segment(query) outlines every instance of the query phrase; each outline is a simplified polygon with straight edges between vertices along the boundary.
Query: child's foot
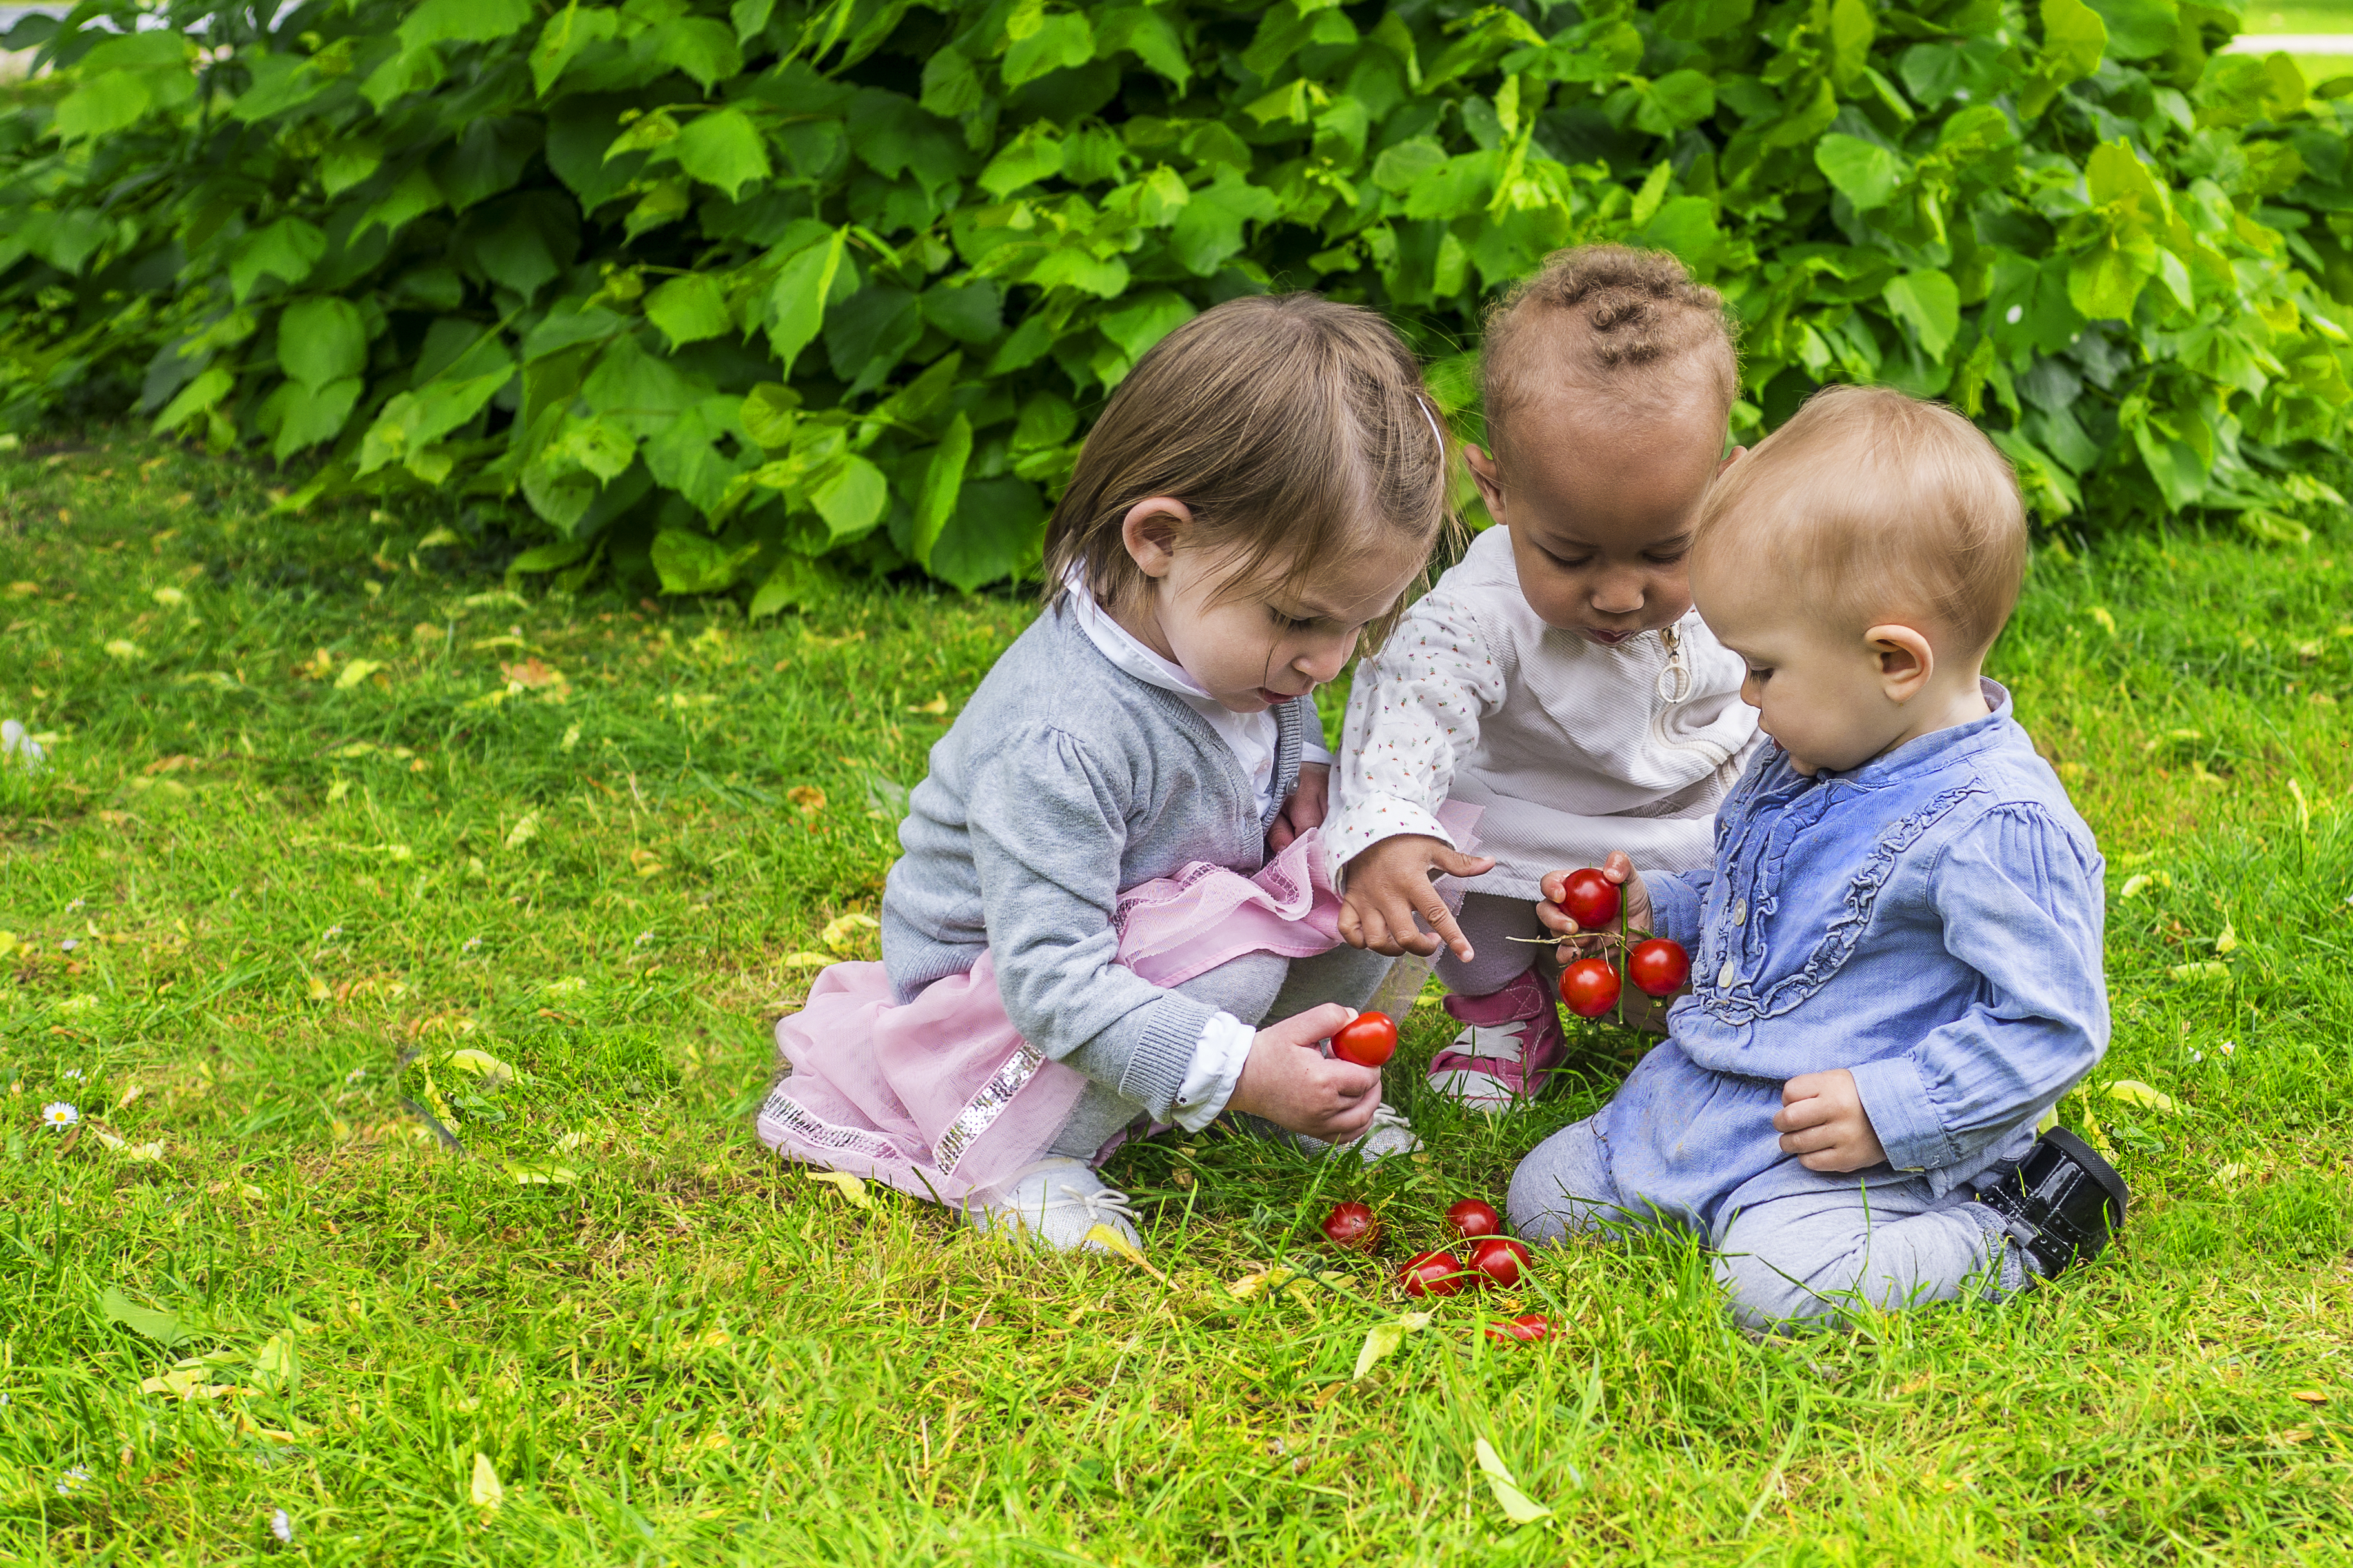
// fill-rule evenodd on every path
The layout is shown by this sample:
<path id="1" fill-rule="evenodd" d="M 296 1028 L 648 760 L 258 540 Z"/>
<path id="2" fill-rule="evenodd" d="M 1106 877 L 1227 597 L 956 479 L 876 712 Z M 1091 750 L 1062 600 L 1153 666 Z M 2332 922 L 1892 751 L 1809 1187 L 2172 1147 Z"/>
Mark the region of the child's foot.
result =
<path id="1" fill-rule="evenodd" d="M 1553 1000 L 1534 965 L 1496 994 L 1483 997 L 1447 996 L 1442 1004 L 1450 1015 L 1467 1026 L 1434 1060 L 1428 1081 L 1434 1091 L 1470 1108 L 1490 1112 L 1501 1111 L 1541 1090 L 1545 1076 L 1562 1055 L 1564 1038 Z"/>
<path id="2" fill-rule="evenodd" d="M 1290 1147 L 1314 1158 L 1338 1150 L 1354 1151 L 1366 1164 L 1390 1156 L 1418 1152 L 1423 1145 L 1405 1117 L 1385 1102 L 1376 1109 L 1370 1127 L 1356 1140 L 1344 1143 L 1334 1143 L 1289 1131 L 1265 1119 L 1235 1112 L 1232 1118 L 1252 1135 Z"/>
<path id="3" fill-rule="evenodd" d="M 2042 1134 L 2021 1162 L 1977 1194 L 1976 1201 L 2002 1216 L 2006 1229 L 2035 1273 L 2048 1278 L 2076 1263 L 2089 1262 L 2103 1250 L 2111 1234 L 2124 1223 L 2129 1194 L 2121 1174 L 2078 1137 L 2062 1127 Z"/>
<path id="4" fill-rule="evenodd" d="M 1085 1160 L 1052 1155 L 1024 1171 L 995 1198 L 971 1201 L 963 1211 L 966 1222 L 980 1229 L 1009 1238 L 1028 1237 L 1061 1251 L 1082 1250 L 1110 1251 L 1100 1240 L 1087 1239 L 1092 1226 L 1104 1226 L 1140 1250 L 1141 1242 L 1125 1194 L 1106 1186 Z"/>

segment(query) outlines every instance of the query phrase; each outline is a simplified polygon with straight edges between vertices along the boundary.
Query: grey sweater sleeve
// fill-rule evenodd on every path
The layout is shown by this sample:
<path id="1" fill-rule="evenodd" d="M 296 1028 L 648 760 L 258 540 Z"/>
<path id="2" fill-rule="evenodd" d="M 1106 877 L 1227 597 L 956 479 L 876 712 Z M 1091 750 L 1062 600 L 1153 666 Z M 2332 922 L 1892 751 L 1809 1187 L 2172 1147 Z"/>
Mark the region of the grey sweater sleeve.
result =
<path id="1" fill-rule="evenodd" d="M 1066 1063 L 1166 1121 L 1213 1009 L 1145 981 L 1116 963 L 1119 942 L 1111 923 L 1127 827 L 1124 802 L 1130 786 L 1071 734 L 1050 725 L 1022 726 L 975 762 L 968 789 L 970 845 L 1002 1002 L 1014 1026 L 1042 1054 Z"/>

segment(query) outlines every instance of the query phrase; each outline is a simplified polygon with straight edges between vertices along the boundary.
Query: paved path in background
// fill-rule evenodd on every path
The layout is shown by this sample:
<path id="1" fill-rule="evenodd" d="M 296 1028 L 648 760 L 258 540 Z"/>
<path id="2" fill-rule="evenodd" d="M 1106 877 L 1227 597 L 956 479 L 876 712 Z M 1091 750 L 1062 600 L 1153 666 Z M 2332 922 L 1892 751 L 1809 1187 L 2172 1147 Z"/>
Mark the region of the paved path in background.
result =
<path id="1" fill-rule="evenodd" d="M 2265 35 L 2242 34 L 2226 44 L 2222 52 L 2264 54 L 2278 52 L 2312 56 L 2353 55 L 2353 34 L 2280 34 Z"/>

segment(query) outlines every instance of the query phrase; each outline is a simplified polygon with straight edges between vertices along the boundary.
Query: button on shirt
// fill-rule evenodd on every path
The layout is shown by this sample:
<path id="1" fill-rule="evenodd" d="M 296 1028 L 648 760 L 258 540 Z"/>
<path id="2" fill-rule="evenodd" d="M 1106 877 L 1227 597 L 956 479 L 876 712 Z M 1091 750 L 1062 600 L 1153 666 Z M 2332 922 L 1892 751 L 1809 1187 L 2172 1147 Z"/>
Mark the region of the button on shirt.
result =
<path id="1" fill-rule="evenodd" d="M 1987 718 L 1924 736 L 1848 773 L 1806 776 L 1768 742 L 1720 809 L 1712 867 L 1683 874 L 1644 872 L 1656 929 L 1691 952 L 1694 988 L 1670 1014 L 1670 1038 L 1645 1057 L 1601 1117 L 1618 1186 L 1704 1228 L 1734 1188 L 1749 1203 L 1775 1194 L 1767 1174 L 1784 1170 L 1791 1191 L 1820 1180 L 1781 1152 L 1771 1121 L 1788 1078 L 1847 1068 L 1893 1168 L 1924 1173 L 1938 1194 L 2030 1143 L 2035 1121 L 2102 1058 L 2110 1035 L 2103 967 L 2104 863 L 2091 832 L 2012 716 L 2008 692 L 1986 680 Z"/>

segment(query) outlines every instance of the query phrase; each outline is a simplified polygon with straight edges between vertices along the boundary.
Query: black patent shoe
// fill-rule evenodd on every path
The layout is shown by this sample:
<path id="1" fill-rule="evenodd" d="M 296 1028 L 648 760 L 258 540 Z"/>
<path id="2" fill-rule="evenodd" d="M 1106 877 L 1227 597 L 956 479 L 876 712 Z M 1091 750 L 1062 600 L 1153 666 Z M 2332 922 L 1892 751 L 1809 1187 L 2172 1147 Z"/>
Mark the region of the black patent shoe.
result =
<path id="1" fill-rule="evenodd" d="M 1977 1201 L 2004 1216 L 2007 1229 L 2042 1276 L 2050 1277 L 2074 1264 L 2092 1261 L 2103 1250 L 2112 1232 L 2123 1226 L 2127 1206 L 2127 1186 L 2119 1173 L 2075 1134 L 2056 1127 L 2041 1136 L 2020 1163 L 1977 1194 Z"/>

